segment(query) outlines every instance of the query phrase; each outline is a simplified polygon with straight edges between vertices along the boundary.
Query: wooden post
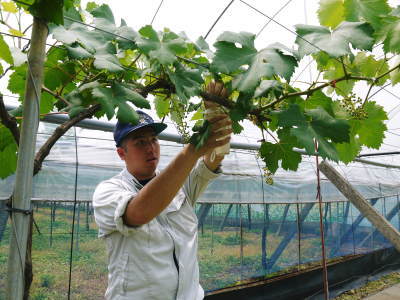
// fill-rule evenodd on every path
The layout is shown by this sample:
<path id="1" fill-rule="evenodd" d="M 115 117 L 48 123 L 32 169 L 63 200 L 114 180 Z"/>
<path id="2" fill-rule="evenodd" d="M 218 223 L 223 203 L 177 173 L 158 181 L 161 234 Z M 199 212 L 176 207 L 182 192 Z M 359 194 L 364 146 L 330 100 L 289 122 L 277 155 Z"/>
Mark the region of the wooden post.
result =
<path id="1" fill-rule="evenodd" d="M 355 205 L 360 212 L 362 214 L 378 229 L 381 234 L 387 238 L 398 251 L 400 251 L 400 233 L 382 216 L 374 209 L 358 191 L 354 189 L 346 179 L 342 176 L 331 166 L 325 161 L 320 163 L 319 168 L 323 173 L 339 190 L 345 197 Z"/>

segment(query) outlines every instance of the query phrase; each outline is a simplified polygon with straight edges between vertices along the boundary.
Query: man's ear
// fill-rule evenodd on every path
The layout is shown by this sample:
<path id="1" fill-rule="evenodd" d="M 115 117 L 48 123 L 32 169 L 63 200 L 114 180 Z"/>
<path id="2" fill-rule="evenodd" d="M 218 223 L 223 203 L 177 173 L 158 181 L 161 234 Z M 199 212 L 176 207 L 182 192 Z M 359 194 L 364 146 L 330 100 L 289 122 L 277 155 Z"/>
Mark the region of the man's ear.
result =
<path id="1" fill-rule="evenodd" d="M 125 151 L 123 147 L 117 147 L 117 152 L 121 160 L 125 160 Z"/>

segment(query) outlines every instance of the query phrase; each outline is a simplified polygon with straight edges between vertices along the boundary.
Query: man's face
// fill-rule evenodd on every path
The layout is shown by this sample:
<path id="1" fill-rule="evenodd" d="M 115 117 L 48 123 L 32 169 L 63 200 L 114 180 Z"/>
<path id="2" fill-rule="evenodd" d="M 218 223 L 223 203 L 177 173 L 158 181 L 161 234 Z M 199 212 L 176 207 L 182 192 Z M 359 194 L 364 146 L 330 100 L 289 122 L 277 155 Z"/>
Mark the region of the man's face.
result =
<path id="1" fill-rule="evenodd" d="M 160 148 L 157 136 L 151 127 L 144 127 L 137 130 L 127 136 L 123 141 L 121 147 L 116 148 L 121 159 L 124 160 L 127 168 L 130 173 L 140 180 L 149 179 L 155 175 L 155 171 L 159 161 L 160 155 Z"/>

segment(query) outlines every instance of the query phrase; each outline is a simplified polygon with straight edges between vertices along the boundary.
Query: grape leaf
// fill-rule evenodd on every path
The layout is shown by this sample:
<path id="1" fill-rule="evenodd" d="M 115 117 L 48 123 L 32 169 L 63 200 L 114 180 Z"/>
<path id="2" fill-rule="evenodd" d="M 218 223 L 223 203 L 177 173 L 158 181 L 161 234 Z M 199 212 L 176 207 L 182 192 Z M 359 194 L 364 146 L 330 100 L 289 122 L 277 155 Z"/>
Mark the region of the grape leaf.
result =
<path id="1" fill-rule="evenodd" d="M 149 109 L 151 108 L 149 102 L 141 95 L 135 91 L 125 86 L 118 83 L 114 83 L 112 87 L 113 88 L 114 98 L 119 99 L 121 100 L 119 101 L 129 101 L 133 103 L 136 107 Z"/>
<path id="2" fill-rule="evenodd" d="M 321 107 L 328 113 L 332 116 L 334 116 L 334 113 L 332 105 L 333 103 L 332 99 L 324 94 L 321 90 L 318 90 L 313 93 L 310 97 L 308 97 L 304 103 L 304 108 L 309 110 Z"/>
<path id="3" fill-rule="evenodd" d="M 268 169 L 271 173 L 275 173 L 279 166 L 278 164 L 281 160 L 281 167 L 286 170 L 291 170 L 296 171 L 301 160 L 301 154 L 297 152 L 293 151 L 293 147 L 297 147 L 297 138 L 289 134 L 289 128 L 278 130 L 279 143 L 273 144 L 269 142 L 263 142 L 260 148 L 260 154 Z"/>
<path id="4" fill-rule="evenodd" d="M 13 64 L 13 58 L 11 54 L 10 50 L 7 44 L 4 40 L 2 35 L 0 35 L 0 58 L 4 60 L 6 62 L 11 65 Z"/>
<path id="5" fill-rule="evenodd" d="M 376 60 L 372 55 L 368 56 L 363 52 L 359 52 L 356 56 L 353 63 L 359 70 L 358 75 L 367 77 L 371 77 L 373 78 L 385 73 L 390 69 L 385 59 Z M 376 84 L 378 86 L 382 86 L 389 78 L 389 74 L 381 78 Z"/>
<path id="6" fill-rule="evenodd" d="M 61 63 L 57 65 L 53 68 L 45 68 L 44 77 L 44 85 L 51 90 L 54 90 L 59 87 L 62 86 L 66 85 L 75 75 L 75 67 L 74 63 L 70 62 L 68 62 L 63 64 Z"/>
<path id="7" fill-rule="evenodd" d="M 281 83 L 275 80 L 262 80 L 260 84 L 255 91 L 254 97 L 259 97 L 266 96 L 269 94 L 271 94 L 276 98 L 283 94 L 283 87 Z"/>
<path id="8" fill-rule="evenodd" d="M 42 93 L 40 97 L 40 113 L 42 114 L 46 114 L 52 111 L 54 104 L 57 100 L 56 98 L 55 98 L 51 95 L 47 93 Z"/>
<path id="9" fill-rule="evenodd" d="M 315 109 L 305 110 L 306 115 L 310 116 L 311 120 L 310 124 L 312 128 L 322 136 L 330 139 L 334 142 L 338 143 L 345 142 L 349 142 L 349 138 L 350 126 L 347 120 L 340 119 L 336 119 L 329 114 L 323 109 L 319 107 Z"/>
<path id="10" fill-rule="evenodd" d="M 329 27 L 334 28 L 344 20 L 344 13 L 343 0 L 321 0 L 319 3 L 318 15 L 319 21 L 321 25 Z"/>
<path id="11" fill-rule="evenodd" d="M 16 172 L 17 160 L 17 146 L 15 142 L 9 129 L 0 124 L 0 160 L 1 164 L 0 171 L 0 179 L 4 179 Z"/>
<path id="12" fill-rule="evenodd" d="M 356 134 L 358 134 L 360 143 L 370 148 L 378 149 L 382 143 L 384 138 L 384 133 L 387 129 L 387 128 L 383 121 L 388 119 L 387 115 L 382 106 L 378 105 L 375 102 L 371 101 L 364 104 L 364 110 L 367 114 L 367 118 L 363 120 L 353 120 L 354 125 Z"/>
<path id="13" fill-rule="evenodd" d="M 29 6 L 28 11 L 34 16 L 49 22 L 56 24 L 64 24 L 63 11 L 64 0 L 36 0 L 33 4 Z"/>
<path id="14" fill-rule="evenodd" d="M 170 110 L 170 104 L 169 100 L 164 97 L 156 96 L 154 100 L 154 104 L 157 115 L 159 118 L 163 118 L 169 114 Z"/>
<path id="15" fill-rule="evenodd" d="M 115 21 L 114 16 L 109 6 L 105 4 L 103 4 L 99 6 L 93 8 L 90 12 L 94 17 L 100 19 L 104 19 L 108 21 L 109 23 L 114 24 L 115 24 Z"/>
<path id="16" fill-rule="evenodd" d="M 333 57 L 339 57 L 351 53 L 349 42 L 355 48 L 363 50 L 371 50 L 375 40 L 372 37 L 374 30 L 368 23 L 362 22 L 343 22 L 331 32 L 328 28 L 319 26 L 307 25 L 296 25 L 296 32 L 298 35 L 295 41 L 299 47 L 299 53 L 300 57 L 321 51 L 324 51 Z"/>
<path id="17" fill-rule="evenodd" d="M 117 72 L 122 71 L 124 70 L 115 54 L 116 54 L 116 48 L 114 44 L 110 42 L 108 42 L 104 45 L 96 49 L 96 53 L 94 56 L 95 60 L 94 61 L 93 66 L 98 69 L 103 69 L 107 70 L 111 72 Z"/>
<path id="18" fill-rule="evenodd" d="M 297 137 L 298 141 L 306 150 L 307 154 L 311 155 L 315 153 L 314 137 L 318 144 L 318 152 L 322 158 L 328 158 L 334 161 L 338 161 L 339 157 L 336 149 L 333 144 L 317 133 L 312 126 L 308 125 L 306 126 L 300 126 L 296 128 L 291 128 L 291 134 Z"/>
<path id="19" fill-rule="evenodd" d="M 315 109 L 305 110 L 305 114 L 310 118 L 306 119 L 305 115 L 302 113 L 298 104 L 291 104 L 287 110 L 275 113 L 278 115 L 278 126 L 288 127 L 297 126 L 290 129 L 290 134 L 296 136 L 299 143 L 301 145 L 305 148 L 308 154 L 314 153 L 315 149 L 314 142 L 314 138 L 318 141 L 320 153 L 322 157 L 337 161 L 338 159 L 338 154 L 333 144 L 329 140 L 337 143 L 340 142 L 349 142 L 349 129 L 350 127 L 347 121 L 333 118 L 333 117 L 320 107 Z"/>
<path id="20" fill-rule="evenodd" d="M 394 85 L 400 82 L 400 68 L 397 68 L 397 69 L 391 72 L 390 74 L 390 78 L 392 82 L 392 85 Z M 395 59 L 393 63 L 393 67 L 399 65 L 400 65 L 400 55 L 398 55 Z"/>
<path id="21" fill-rule="evenodd" d="M 124 123 L 138 124 L 139 120 L 139 116 L 135 110 L 125 102 L 122 102 L 118 104 L 118 109 L 117 116 L 118 120 Z"/>
<path id="22" fill-rule="evenodd" d="M 100 103 L 103 111 L 105 111 L 106 115 L 109 120 L 114 116 L 115 112 L 114 106 L 115 106 L 114 96 L 112 90 L 108 88 L 100 87 L 97 87 L 93 88 L 92 93 L 93 97 Z"/>
<path id="23" fill-rule="evenodd" d="M 73 23 L 68 29 L 62 26 L 57 26 L 52 28 L 51 32 L 54 38 L 55 39 L 65 44 L 70 45 L 78 41 L 84 48 L 90 52 L 94 53 L 98 49 L 104 47 L 105 44 L 114 38 L 109 34 L 94 30 L 91 31 L 87 29 L 87 27 L 81 24 L 77 23 Z"/>
<path id="24" fill-rule="evenodd" d="M 284 127 L 299 126 L 305 126 L 306 124 L 306 119 L 304 115 L 300 109 L 300 106 L 296 104 L 290 104 L 288 109 L 281 111 L 277 112 L 273 112 L 270 114 L 277 115 L 278 117 L 278 126 Z"/>
<path id="25" fill-rule="evenodd" d="M 15 3 L 11 1 L 9 2 L 1 2 L 2 7 L 5 12 L 13 13 L 14 14 L 18 12 L 18 9 Z"/>
<path id="26" fill-rule="evenodd" d="M 203 79 L 201 75 L 201 70 L 192 69 L 186 68 L 180 63 L 175 63 L 175 70 L 174 72 L 168 69 L 167 70 L 168 75 L 175 87 L 176 93 L 181 101 L 187 102 L 190 97 L 198 95 L 201 88 L 201 84 L 203 83 Z"/>
<path id="27" fill-rule="evenodd" d="M 144 53 L 148 54 L 151 58 L 156 60 L 165 65 L 173 63 L 177 60 L 176 55 L 182 54 L 187 50 L 186 45 L 182 38 L 175 34 L 171 32 L 164 32 L 159 34 L 150 26 L 152 25 L 148 25 L 138 30 L 141 36 L 137 38 L 136 42 L 138 46 Z"/>
<path id="28" fill-rule="evenodd" d="M 357 156 L 359 153 L 361 149 L 361 145 L 357 137 L 355 137 L 354 133 L 350 134 L 350 138 L 348 143 L 335 143 L 335 146 L 338 152 L 340 161 L 344 162 L 345 163 L 349 163 L 353 161 Z M 354 131 L 353 127 L 352 125 L 350 131 Z M 350 120 L 348 124 L 352 124 L 352 120 Z"/>
<path id="29" fill-rule="evenodd" d="M 192 129 L 194 133 L 190 138 L 189 141 L 190 144 L 194 145 L 196 150 L 197 150 L 203 146 L 206 142 L 210 134 L 210 124 L 206 119 L 202 124 L 201 126 L 194 126 Z"/>
<path id="30" fill-rule="evenodd" d="M 335 59 L 331 59 L 328 64 L 323 74 L 323 78 L 331 81 L 335 79 L 339 78 L 345 75 L 342 64 Z M 339 95 L 346 96 L 352 91 L 354 86 L 355 82 L 354 80 L 342 80 L 344 81 L 337 82 L 334 87 L 328 88 L 328 92 L 333 92 L 333 90 Z M 357 73 L 357 68 L 346 59 L 345 58 L 344 62 L 347 72 L 353 73 Z"/>
<path id="31" fill-rule="evenodd" d="M 380 39 L 383 40 L 384 46 L 383 48 L 385 53 L 390 53 L 390 52 L 400 54 L 400 17 L 396 16 L 388 16 L 381 19 L 382 27 L 381 31 L 377 34 Z"/>
<path id="32" fill-rule="evenodd" d="M 70 45 L 71 46 L 66 45 L 66 48 L 68 51 L 69 56 L 74 59 L 82 59 L 91 58 L 93 57 L 93 53 L 89 52 L 88 50 L 84 48 L 78 43 L 74 43 Z"/>
<path id="33" fill-rule="evenodd" d="M 287 80 L 289 80 L 294 71 L 294 70 L 297 65 L 297 59 L 293 56 L 284 54 L 282 50 L 284 47 L 279 44 L 273 44 L 255 54 L 252 59 L 248 70 L 242 74 L 236 77 L 233 81 L 233 88 L 245 92 L 253 91 L 263 77 L 270 77 L 273 75 L 277 74 L 283 77 Z"/>
<path id="34" fill-rule="evenodd" d="M 14 72 L 10 75 L 10 80 L 9 78 L 7 89 L 13 93 L 18 94 L 22 97 L 24 97 L 27 66 L 26 64 L 21 64 L 23 65 L 14 68 Z"/>
<path id="35" fill-rule="evenodd" d="M 255 35 L 245 32 L 240 32 L 239 34 L 228 32 L 224 32 L 217 38 L 217 42 L 213 45 L 217 49 L 210 69 L 216 72 L 229 73 L 235 71 L 240 67 L 244 65 L 250 65 L 254 57 L 257 53 L 257 51 L 254 47 L 254 43 Z M 240 47 L 234 43 L 242 44 Z"/>
<path id="36" fill-rule="evenodd" d="M 24 33 L 16 29 L 10 28 L 8 30 L 10 34 L 11 34 L 17 37 L 24 37 Z"/>
<path id="37" fill-rule="evenodd" d="M 379 30 L 382 24 L 381 25 L 380 15 L 387 15 L 391 10 L 386 0 L 344 0 L 344 13 L 346 21 L 367 21 L 373 26 L 375 30 Z"/>

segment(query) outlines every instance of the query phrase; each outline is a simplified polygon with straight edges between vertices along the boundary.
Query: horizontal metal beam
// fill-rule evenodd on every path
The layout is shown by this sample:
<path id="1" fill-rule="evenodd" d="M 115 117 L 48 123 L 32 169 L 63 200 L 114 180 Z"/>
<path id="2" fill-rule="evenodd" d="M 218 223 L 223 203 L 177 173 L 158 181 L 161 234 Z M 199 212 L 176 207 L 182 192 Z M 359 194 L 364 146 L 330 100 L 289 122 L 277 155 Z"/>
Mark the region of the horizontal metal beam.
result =
<path id="1" fill-rule="evenodd" d="M 115 123 L 101 121 L 97 120 L 90 119 L 86 119 L 79 122 L 76 126 L 82 128 L 95 130 L 99 130 L 107 132 L 113 132 L 115 125 Z M 57 124 L 61 124 L 70 119 L 67 114 L 50 114 L 42 117 L 41 121 L 51 123 Z M 233 142 L 230 145 L 232 149 L 236 149 L 258 151 L 261 145 L 262 144 Z M 174 142 L 178 143 L 182 143 L 184 141 L 180 135 L 162 132 L 158 135 L 161 140 Z M 355 161 L 365 164 L 377 166 L 382 167 L 400 169 L 400 165 L 392 165 L 380 163 L 369 161 L 364 159 L 356 158 Z M 305 150 L 299 149 L 295 149 L 293 150 L 303 155 L 309 155 Z M 18 107 L 14 105 L 6 105 L 6 110 L 12 110 Z M 383 155 L 380 153 L 376 153 L 376 155 Z M 367 156 L 363 154 L 359 156 Z M 374 154 L 369 154 L 367 155 L 371 156 Z"/>

